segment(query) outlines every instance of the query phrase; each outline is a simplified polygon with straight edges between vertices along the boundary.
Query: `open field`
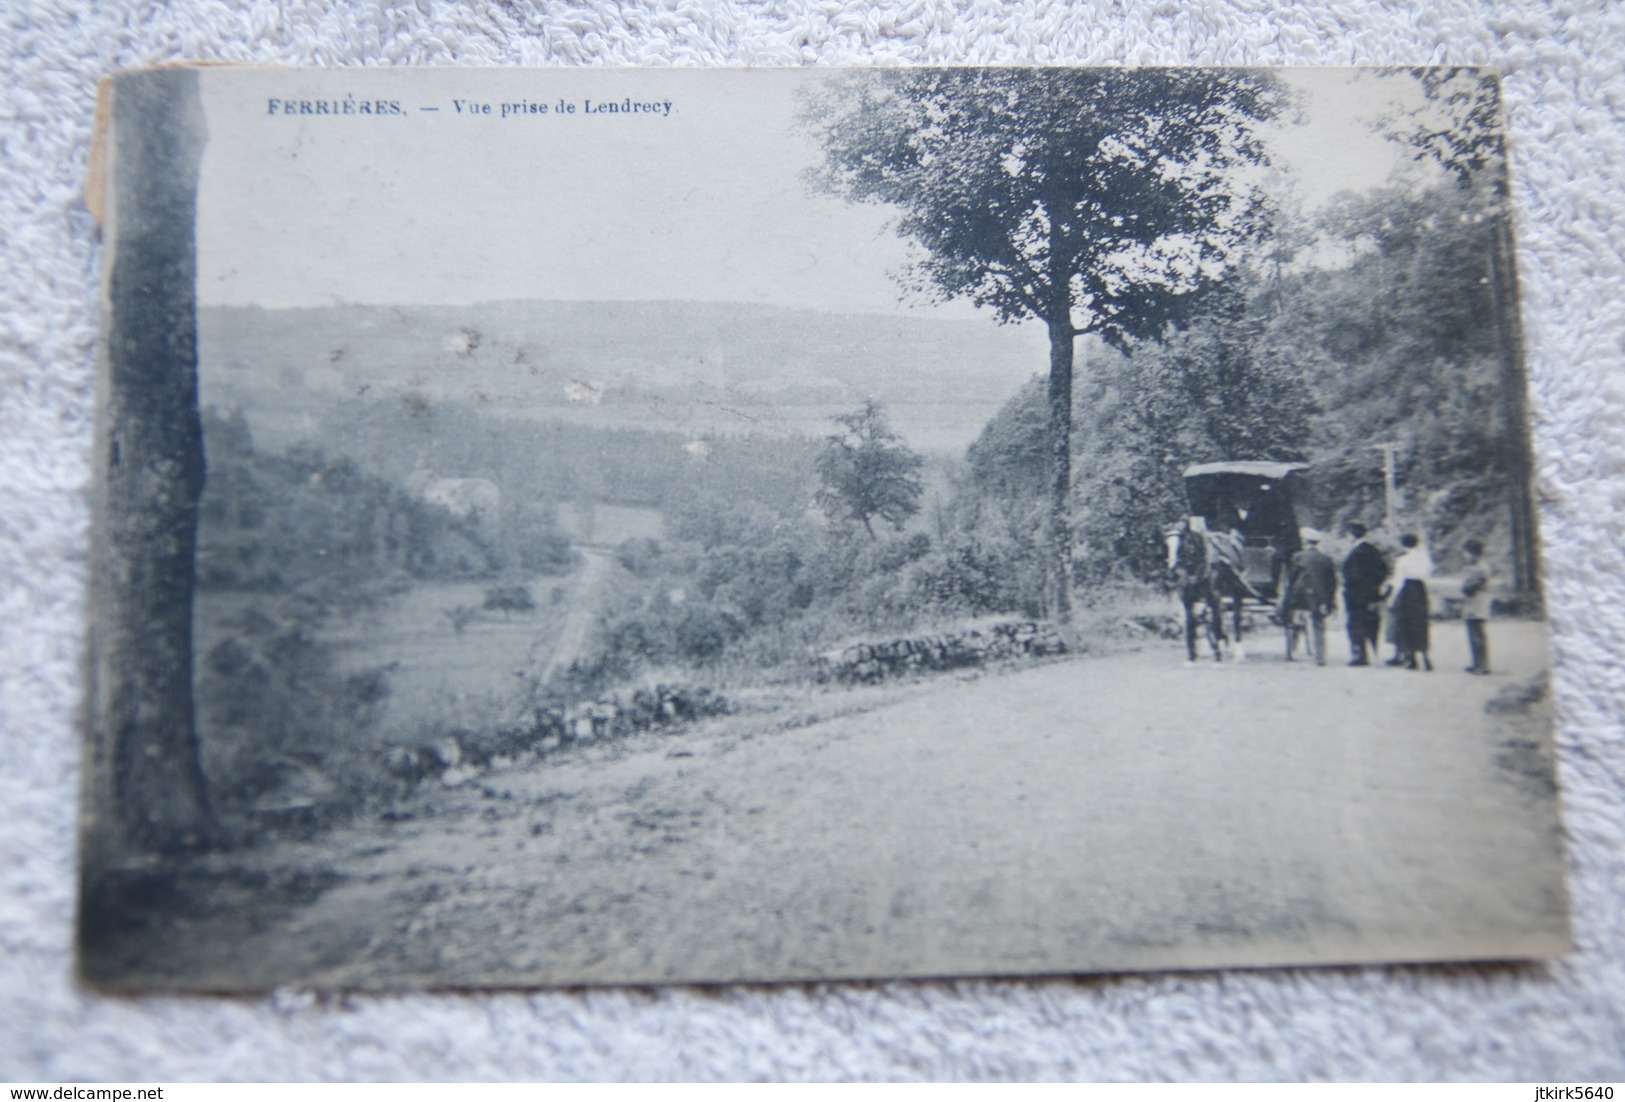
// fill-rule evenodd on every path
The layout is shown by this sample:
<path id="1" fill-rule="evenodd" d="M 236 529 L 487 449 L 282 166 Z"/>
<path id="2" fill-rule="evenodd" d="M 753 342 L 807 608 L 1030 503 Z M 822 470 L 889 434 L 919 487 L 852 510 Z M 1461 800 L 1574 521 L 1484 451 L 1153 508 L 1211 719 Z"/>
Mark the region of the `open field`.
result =
<path id="1" fill-rule="evenodd" d="M 348 673 L 379 667 L 389 668 L 390 696 L 376 732 L 384 741 L 401 741 L 427 722 L 438 721 L 446 726 L 489 726 L 514 720 L 512 714 L 525 695 L 526 679 L 536 677 L 550 659 L 568 617 L 576 584 L 574 576 L 532 579 L 527 585 L 538 605 L 536 611 L 507 613 L 482 611 L 458 633 L 447 613 L 461 606 L 480 609 L 490 582 L 429 582 L 417 584 L 382 607 L 323 631 L 323 640 L 335 646 L 339 670 Z"/>
<path id="2" fill-rule="evenodd" d="M 350 675 L 385 669 L 389 691 L 378 720 L 365 733 L 378 744 L 417 740 L 425 730 L 461 728 L 484 729 L 514 722 L 531 686 L 551 669 L 568 663 L 583 644 L 586 623 L 602 594 L 604 576 L 615 568 L 609 557 L 590 551 L 582 568 L 567 576 L 537 576 L 520 583 L 508 578 L 501 585 L 526 584 L 537 604 L 535 611 L 506 613 L 481 609 L 491 581 L 420 581 L 372 606 L 347 615 L 331 613 L 318 633 L 319 641 L 332 649 L 335 674 Z M 216 644 L 235 633 L 233 622 L 264 603 L 260 595 L 228 591 L 201 593 L 197 609 L 198 653 L 207 655 Z M 476 611 L 459 632 L 450 614 L 459 607 Z"/>

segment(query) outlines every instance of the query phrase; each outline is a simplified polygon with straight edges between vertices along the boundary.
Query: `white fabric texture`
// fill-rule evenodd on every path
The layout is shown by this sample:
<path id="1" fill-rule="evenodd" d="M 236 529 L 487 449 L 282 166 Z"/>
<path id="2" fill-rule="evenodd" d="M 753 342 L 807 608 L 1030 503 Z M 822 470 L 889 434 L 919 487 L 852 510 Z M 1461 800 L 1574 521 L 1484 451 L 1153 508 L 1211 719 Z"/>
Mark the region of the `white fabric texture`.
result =
<path id="1" fill-rule="evenodd" d="M 1146 2 L 772 0 L 766 3 L 628 2 L 347 4 L 20 0 L 0 10 L 3 276 L 0 280 L 0 733 L 0 1080 L 383 1079 L 1500 1079 L 1573 1082 L 1625 1079 L 1625 664 L 1625 554 L 1618 534 L 1625 490 L 1625 168 L 1625 5 L 1602 3 L 1335 0 Z M 1066 979 L 405 996 L 100 997 L 74 985 L 72 947 L 93 374 L 100 272 L 96 229 L 81 203 L 97 79 L 118 68 L 179 60 L 331 65 L 780 65 L 862 63 L 1490 64 L 1506 75 L 1560 717 L 1559 749 L 1577 951 L 1546 966 L 1313 969 Z"/>

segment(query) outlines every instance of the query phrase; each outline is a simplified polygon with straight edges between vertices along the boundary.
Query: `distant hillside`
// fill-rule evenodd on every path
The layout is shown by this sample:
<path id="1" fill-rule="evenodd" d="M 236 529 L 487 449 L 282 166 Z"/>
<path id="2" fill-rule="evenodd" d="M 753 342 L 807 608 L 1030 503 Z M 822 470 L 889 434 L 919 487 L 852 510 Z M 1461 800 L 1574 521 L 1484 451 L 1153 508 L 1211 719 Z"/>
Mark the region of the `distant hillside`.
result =
<path id="1" fill-rule="evenodd" d="M 886 406 L 894 423 L 916 448 L 959 453 L 1026 379 L 1048 367 L 1043 333 L 982 322 L 830 314 L 737 304 L 510 301 L 465 307 L 359 306 L 269 311 L 257 308 L 210 307 L 200 311 L 203 404 L 244 407 L 260 439 L 288 442 L 315 429 L 321 405 L 340 398 L 449 400 L 460 403 L 491 403 L 507 415 L 566 420 L 603 427 L 641 427 L 697 434 L 820 435 L 830 430 L 830 418 L 871 396 Z"/>

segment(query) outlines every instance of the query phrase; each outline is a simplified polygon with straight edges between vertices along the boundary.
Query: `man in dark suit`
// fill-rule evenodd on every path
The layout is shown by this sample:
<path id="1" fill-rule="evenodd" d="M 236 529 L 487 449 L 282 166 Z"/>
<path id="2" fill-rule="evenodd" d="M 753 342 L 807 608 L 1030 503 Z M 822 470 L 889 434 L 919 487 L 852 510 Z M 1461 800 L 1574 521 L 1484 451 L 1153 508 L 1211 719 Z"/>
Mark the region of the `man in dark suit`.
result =
<path id="1" fill-rule="evenodd" d="M 1357 541 L 1343 563 L 1344 601 L 1347 612 L 1347 628 L 1351 650 L 1350 666 L 1368 666 L 1379 654 L 1379 633 L 1384 584 L 1389 576 L 1390 568 L 1382 552 L 1365 540 L 1367 529 L 1360 523 L 1350 523 L 1347 531 Z"/>
<path id="2" fill-rule="evenodd" d="M 1293 616 L 1304 611 L 1309 612 L 1310 652 L 1318 665 L 1325 665 L 1325 619 L 1335 610 L 1337 581 L 1335 564 L 1319 549 L 1320 535 L 1315 529 L 1305 528 L 1301 533 L 1302 549 L 1293 555 L 1287 570 L 1281 605 L 1281 618 L 1288 626 L 1287 660 L 1292 661 L 1297 636 L 1291 625 Z"/>

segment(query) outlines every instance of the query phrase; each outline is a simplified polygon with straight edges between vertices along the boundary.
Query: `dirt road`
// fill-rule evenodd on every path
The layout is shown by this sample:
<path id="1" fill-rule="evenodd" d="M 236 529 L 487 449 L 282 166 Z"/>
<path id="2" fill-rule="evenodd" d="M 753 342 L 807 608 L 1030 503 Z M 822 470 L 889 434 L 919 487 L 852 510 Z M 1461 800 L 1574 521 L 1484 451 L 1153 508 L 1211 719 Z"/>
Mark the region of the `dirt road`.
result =
<path id="1" fill-rule="evenodd" d="M 1287 665 L 1272 653 L 1235 666 L 1183 666 L 1176 646 L 912 686 L 828 693 L 776 718 L 779 730 L 736 716 L 697 731 L 590 749 L 419 797 L 409 819 L 352 829 L 276 856 L 327 889 L 231 948 L 238 965 L 284 982 L 511 984 L 522 979 L 564 982 L 1059 971 L 1257 962 L 1456 958 L 1560 948 L 1562 896 L 1542 709 L 1519 692 L 1544 669 L 1543 641 L 1534 625 L 1496 624 L 1497 676 L 1469 678 L 1455 633 L 1440 629 L 1436 673 Z"/>

